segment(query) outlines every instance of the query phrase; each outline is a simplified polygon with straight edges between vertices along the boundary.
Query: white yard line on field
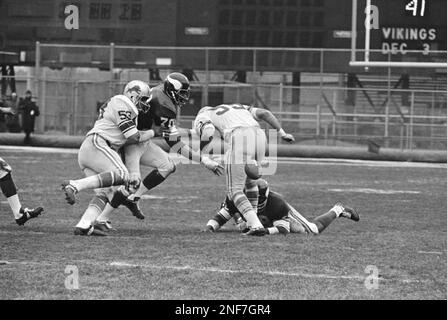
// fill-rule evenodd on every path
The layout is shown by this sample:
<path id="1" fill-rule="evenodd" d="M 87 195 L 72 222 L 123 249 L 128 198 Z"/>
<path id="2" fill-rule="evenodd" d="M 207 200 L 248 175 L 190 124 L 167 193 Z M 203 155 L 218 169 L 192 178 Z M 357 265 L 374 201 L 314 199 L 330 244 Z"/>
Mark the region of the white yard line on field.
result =
<path id="1" fill-rule="evenodd" d="M 394 194 L 418 194 L 422 193 L 420 191 L 408 190 L 394 190 L 384 189 L 362 188 L 330 188 L 332 189 L 328 189 L 328 191 L 333 192 L 340 192 L 345 193 L 343 192 L 355 193 L 376 194 L 383 194 L 387 195 Z"/>
<path id="2" fill-rule="evenodd" d="M 333 274 L 334 275 L 318 273 L 318 274 L 299 272 L 288 272 L 272 270 L 269 271 L 265 270 L 241 270 L 223 269 L 212 267 L 196 267 L 187 265 L 183 266 L 158 265 L 146 264 L 139 264 L 124 262 L 111 262 L 111 266 L 128 268 L 135 267 L 151 269 L 156 269 L 180 271 L 206 272 L 213 273 L 242 274 L 255 274 L 273 276 L 295 277 L 302 278 L 318 279 L 345 280 L 359 280 L 363 281 L 366 279 L 366 275 L 341 275 Z M 384 281 L 396 281 L 404 283 L 417 283 L 428 282 L 427 280 L 409 279 L 389 279 L 378 277 L 377 280 Z"/>
<path id="3" fill-rule="evenodd" d="M 317 279 L 340 280 L 349 280 L 364 281 L 368 275 L 351 274 L 353 275 L 339 274 L 313 273 L 299 272 L 290 272 L 275 270 L 233 269 L 225 269 L 214 267 L 207 267 L 184 265 L 161 265 L 141 263 L 133 263 L 124 261 L 102 262 L 86 259 L 69 261 L 72 265 L 83 264 L 105 267 L 124 268 L 140 268 L 145 269 L 168 270 L 182 272 L 188 271 L 197 272 L 228 274 L 254 274 L 270 276 L 290 277 L 299 278 Z M 0 261 L 0 270 L 3 268 L 14 267 L 16 265 L 20 265 L 41 267 L 58 266 L 65 263 L 60 261 L 9 261 L 5 259 Z M 427 283 L 431 281 L 427 279 L 397 278 L 384 278 L 379 276 L 376 280 L 388 282 L 397 282 L 409 284 L 412 283 Z"/>
<path id="4" fill-rule="evenodd" d="M 428 254 L 439 255 L 443 255 L 443 252 L 439 251 L 423 251 L 421 250 L 417 252 L 420 254 Z"/>
<path id="5" fill-rule="evenodd" d="M 16 232 L 14 231 L 0 230 L 0 234 L 9 234 L 20 235 L 24 234 L 37 235 L 41 235 L 48 234 L 43 232 L 30 231 L 26 231 L 20 230 Z"/>
<path id="6" fill-rule="evenodd" d="M 338 275 L 318 274 L 302 273 L 290 272 L 276 271 L 254 270 L 241 270 L 223 269 L 211 267 L 196 267 L 187 265 L 183 266 L 158 265 L 146 264 L 138 264 L 123 262 L 113 262 L 109 265 L 117 267 L 137 267 L 151 269 L 162 269 L 178 271 L 193 271 L 206 272 L 217 273 L 240 274 L 259 274 L 273 276 L 279 276 L 300 277 L 311 278 L 334 279 L 345 279 L 364 280 L 366 276 L 354 275 Z M 379 280 L 385 280 L 383 279 L 379 278 Z"/>

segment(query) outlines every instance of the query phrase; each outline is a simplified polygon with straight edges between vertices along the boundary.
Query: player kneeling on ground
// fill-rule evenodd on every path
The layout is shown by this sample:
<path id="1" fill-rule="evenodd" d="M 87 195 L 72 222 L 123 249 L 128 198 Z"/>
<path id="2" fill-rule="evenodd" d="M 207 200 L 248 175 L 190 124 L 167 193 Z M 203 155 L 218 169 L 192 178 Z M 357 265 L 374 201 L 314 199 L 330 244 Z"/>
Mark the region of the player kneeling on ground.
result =
<path id="1" fill-rule="evenodd" d="M 259 191 L 258 214 L 260 220 L 269 233 L 267 234 L 286 234 L 290 233 L 311 234 L 317 235 L 322 232 L 338 217 L 344 217 L 355 221 L 359 221 L 359 216 L 355 210 L 340 203 L 335 204 L 329 211 L 317 217 L 311 221 L 302 216 L 299 212 L 283 199 L 281 195 L 270 190 L 267 181 L 260 179 L 256 181 Z M 246 229 L 246 223 L 231 200 L 227 197 L 218 212 L 208 223 L 204 231 L 209 232 L 214 232 L 219 229 L 233 217 L 239 229 L 242 230 Z"/>
<path id="2" fill-rule="evenodd" d="M 30 219 L 38 217 L 44 210 L 42 207 L 30 208 L 23 208 L 20 202 L 16 187 L 11 174 L 12 168 L 0 157 L 0 188 L 5 196 L 7 197 L 7 200 L 14 214 L 15 220 L 18 225 L 23 225 Z"/>

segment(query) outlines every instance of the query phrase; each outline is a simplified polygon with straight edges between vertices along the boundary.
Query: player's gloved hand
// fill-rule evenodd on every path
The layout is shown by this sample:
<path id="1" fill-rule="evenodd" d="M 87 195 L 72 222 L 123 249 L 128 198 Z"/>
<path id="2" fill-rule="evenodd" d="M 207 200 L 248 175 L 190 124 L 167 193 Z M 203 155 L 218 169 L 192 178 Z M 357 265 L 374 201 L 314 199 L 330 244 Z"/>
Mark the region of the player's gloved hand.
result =
<path id="1" fill-rule="evenodd" d="M 217 162 L 209 158 L 204 156 L 205 157 L 202 157 L 201 161 L 204 166 L 218 176 L 222 175 L 224 171 L 224 169 L 222 165 L 221 165 Z"/>
<path id="2" fill-rule="evenodd" d="M 248 231 L 248 227 L 246 221 L 244 221 L 240 216 L 236 221 L 236 226 L 241 232 L 245 232 Z"/>
<path id="3" fill-rule="evenodd" d="M 294 137 L 293 136 L 293 135 L 287 133 L 282 129 L 281 129 L 278 131 L 281 137 L 281 139 L 287 142 L 291 143 L 295 141 Z"/>
<path id="4" fill-rule="evenodd" d="M 139 174 L 137 173 L 130 173 L 129 177 L 128 188 L 131 193 L 134 193 L 139 187 L 141 183 L 141 179 Z"/>

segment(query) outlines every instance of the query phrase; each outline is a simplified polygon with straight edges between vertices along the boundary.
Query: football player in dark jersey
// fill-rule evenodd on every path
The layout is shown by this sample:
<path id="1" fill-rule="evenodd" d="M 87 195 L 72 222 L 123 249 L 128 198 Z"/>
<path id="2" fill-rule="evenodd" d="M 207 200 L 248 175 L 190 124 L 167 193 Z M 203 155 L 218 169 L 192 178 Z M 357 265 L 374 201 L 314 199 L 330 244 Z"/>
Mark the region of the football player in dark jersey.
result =
<path id="1" fill-rule="evenodd" d="M 263 179 L 257 180 L 259 191 L 258 215 L 261 222 L 267 230 L 269 234 L 286 234 L 290 233 L 313 234 L 318 234 L 322 232 L 338 217 L 344 217 L 355 221 L 359 221 L 359 214 L 353 209 L 340 203 L 335 204 L 329 211 L 321 215 L 310 221 L 304 217 L 288 203 L 283 198 L 280 194 L 270 190 L 267 181 Z M 246 229 L 246 224 L 231 200 L 227 197 L 216 215 L 207 223 L 206 227 L 203 231 L 210 232 L 214 232 L 221 228 L 225 223 L 234 218 L 239 229 L 242 230 Z"/>
<path id="2" fill-rule="evenodd" d="M 168 75 L 163 83 L 152 88 L 150 94 L 150 110 L 144 114 L 139 114 L 137 124 L 138 130 L 147 130 L 152 129 L 165 140 L 169 147 L 190 160 L 199 162 L 217 175 L 222 175 L 223 167 L 217 162 L 192 149 L 182 141 L 176 123 L 178 109 L 188 103 L 190 92 L 190 83 L 186 76 L 176 72 Z M 140 171 L 140 164 L 156 168 L 143 178 L 139 187 L 132 195 L 124 188 L 120 188 L 114 195 L 110 203 L 97 220 L 97 227 L 103 231 L 111 228 L 109 216 L 113 209 L 122 204 L 129 208 L 135 217 L 144 220 L 144 215 L 138 206 L 138 201 L 141 196 L 161 183 L 176 169 L 174 162 L 164 150 L 150 140 L 144 143 L 125 146 L 124 151 L 125 164 L 129 171 L 130 177 L 134 180 L 141 176 Z"/>

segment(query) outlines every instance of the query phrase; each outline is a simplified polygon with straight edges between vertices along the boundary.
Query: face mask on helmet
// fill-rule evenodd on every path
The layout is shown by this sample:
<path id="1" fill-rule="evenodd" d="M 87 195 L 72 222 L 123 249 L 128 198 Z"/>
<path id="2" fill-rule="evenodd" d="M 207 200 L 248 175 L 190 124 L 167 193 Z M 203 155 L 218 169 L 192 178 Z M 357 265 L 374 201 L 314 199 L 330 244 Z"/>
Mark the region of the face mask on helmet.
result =
<path id="1" fill-rule="evenodd" d="M 143 112 L 143 113 L 147 113 L 149 111 L 150 107 L 151 96 L 139 96 L 141 97 L 137 98 L 136 104 L 137 108 Z"/>
<path id="2" fill-rule="evenodd" d="M 176 93 L 177 95 L 177 99 L 178 103 L 182 106 L 186 104 L 189 100 L 190 94 L 190 90 L 188 89 L 181 89 Z"/>
<path id="3" fill-rule="evenodd" d="M 189 99 L 190 95 L 189 81 L 183 74 L 177 73 L 173 73 L 168 75 L 165 81 L 165 91 L 170 97 L 174 103 L 181 107 L 187 103 Z"/>

